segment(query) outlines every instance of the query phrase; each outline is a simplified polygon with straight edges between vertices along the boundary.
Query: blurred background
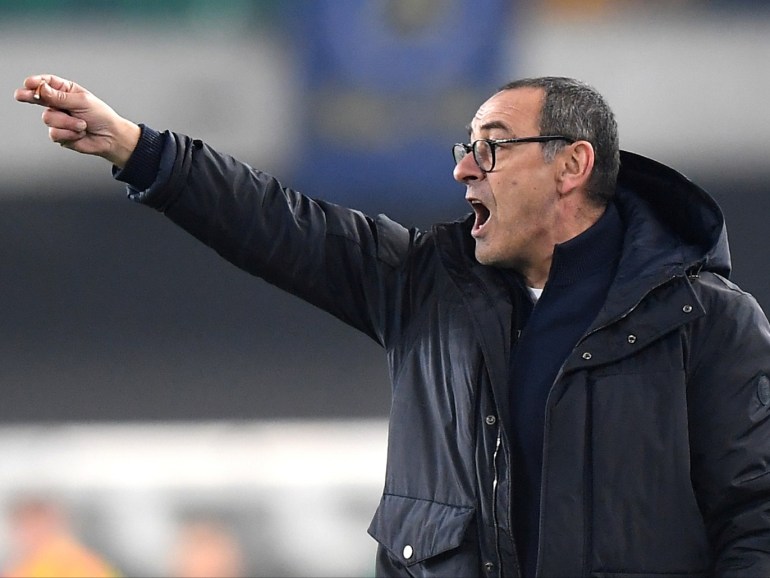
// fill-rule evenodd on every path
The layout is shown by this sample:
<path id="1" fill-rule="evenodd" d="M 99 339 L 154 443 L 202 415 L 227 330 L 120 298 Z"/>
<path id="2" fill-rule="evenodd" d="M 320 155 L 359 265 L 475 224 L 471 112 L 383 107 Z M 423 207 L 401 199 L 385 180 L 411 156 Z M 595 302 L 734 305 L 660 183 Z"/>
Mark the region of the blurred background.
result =
<path id="1" fill-rule="evenodd" d="M 49 143 L 38 108 L 15 103 L 11 93 L 30 74 L 48 72 L 75 79 L 133 120 L 190 134 L 274 174 L 301 191 L 422 227 L 466 213 L 462 187 L 452 182 L 451 143 L 467 139 L 466 126 L 479 104 L 499 85 L 520 76 L 563 75 L 578 77 L 600 89 L 617 113 L 622 147 L 673 165 L 712 193 L 726 213 L 736 282 L 770 308 L 770 282 L 765 237 L 770 206 L 770 3 L 758 0 L 289 0 L 0 0 L 0 117 L 4 135 L 0 155 L 0 572 L 64 575 L 60 565 L 88 575 L 175 576 L 371 576 L 375 544 L 365 533 L 383 485 L 389 389 L 383 353 L 375 344 L 326 315 L 235 269 L 152 211 L 129 202 L 102 160 L 78 156 Z"/>

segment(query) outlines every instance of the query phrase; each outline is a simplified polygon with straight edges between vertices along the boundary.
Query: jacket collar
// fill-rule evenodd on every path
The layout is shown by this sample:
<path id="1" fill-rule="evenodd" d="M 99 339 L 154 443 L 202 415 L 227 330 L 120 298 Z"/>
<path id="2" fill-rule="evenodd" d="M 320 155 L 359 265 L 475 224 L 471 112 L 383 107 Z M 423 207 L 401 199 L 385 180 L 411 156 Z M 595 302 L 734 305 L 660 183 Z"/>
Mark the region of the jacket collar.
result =
<path id="1" fill-rule="evenodd" d="M 555 246 L 547 284 L 558 286 L 570 285 L 595 273 L 601 271 L 613 270 L 621 249 L 623 238 L 623 225 L 615 205 L 610 204 L 596 223 L 577 236 Z"/>

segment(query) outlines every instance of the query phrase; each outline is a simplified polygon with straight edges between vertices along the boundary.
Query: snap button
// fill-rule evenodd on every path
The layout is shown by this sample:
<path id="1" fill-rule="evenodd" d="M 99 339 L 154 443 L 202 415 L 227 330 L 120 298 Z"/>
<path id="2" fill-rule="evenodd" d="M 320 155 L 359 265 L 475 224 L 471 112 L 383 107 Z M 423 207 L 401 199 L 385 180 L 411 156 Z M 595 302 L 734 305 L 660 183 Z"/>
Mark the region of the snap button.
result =
<path id="1" fill-rule="evenodd" d="M 496 417 L 493 415 L 487 415 L 485 419 L 486 424 L 492 426 L 490 425 L 494 425 L 496 422 Z"/>
<path id="2" fill-rule="evenodd" d="M 493 571 L 495 567 L 493 563 L 491 562 L 486 562 L 484 565 L 486 571 L 491 573 Z"/>
<path id="3" fill-rule="evenodd" d="M 585 352 L 582 354 L 582 358 L 585 360 L 589 360 L 592 358 L 592 354 L 589 352 Z"/>
<path id="4" fill-rule="evenodd" d="M 682 308 L 683 312 L 688 313 L 690 313 L 693 309 L 693 307 L 692 306 L 688 304 L 689 305 L 684 305 Z"/>
<path id="5" fill-rule="evenodd" d="M 413 555 L 414 554 L 413 547 L 410 545 L 406 545 L 403 549 L 403 557 L 406 559 L 410 559 Z"/>
<path id="6" fill-rule="evenodd" d="M 767 406 L 770 402 L 770 380 L 767 376 L 763 374 L 759 378 L 757 386 L 758 390 L 758 396 L 759 400 L 762 405 Z"/>
<path id="7" fill-rule="evenodd" d="M 628 343 L 632 344 L 636 342 L 637 338 L 635 335 L 631 334 L 629 334 L 627 338 Z"/>

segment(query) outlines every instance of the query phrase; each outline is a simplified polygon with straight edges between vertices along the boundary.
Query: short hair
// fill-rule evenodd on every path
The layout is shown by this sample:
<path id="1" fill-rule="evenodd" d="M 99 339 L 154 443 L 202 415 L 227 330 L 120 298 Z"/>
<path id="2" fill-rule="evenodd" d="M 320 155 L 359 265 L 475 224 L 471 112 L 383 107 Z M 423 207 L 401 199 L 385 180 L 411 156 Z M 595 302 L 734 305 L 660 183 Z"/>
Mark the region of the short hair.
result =
<path id="1" fill-rule="evenodd" d="M 539 120 L 540 135 L 563 135 L 578 140 L 585 140 L 591 143 L 595 151 L 595 159 L 593 171 L 589 179 L 587 189 L 588 198 L 600 206 L 606 205 L 614 195 L 620 163 L 617 125 L 614 114 L 604 98 L 596 89 L 579 80 L 563 77 L 540 77 L 515 80 L 501 87 L 500 91 L 512 90 L 522 88 L 538 88 L 544 90 L 544 98 Z M 566 145 L 563 141 L 551 141 L 542 144 L 544 156 L 547 162 L 551 162 L 558 151 Z"/>

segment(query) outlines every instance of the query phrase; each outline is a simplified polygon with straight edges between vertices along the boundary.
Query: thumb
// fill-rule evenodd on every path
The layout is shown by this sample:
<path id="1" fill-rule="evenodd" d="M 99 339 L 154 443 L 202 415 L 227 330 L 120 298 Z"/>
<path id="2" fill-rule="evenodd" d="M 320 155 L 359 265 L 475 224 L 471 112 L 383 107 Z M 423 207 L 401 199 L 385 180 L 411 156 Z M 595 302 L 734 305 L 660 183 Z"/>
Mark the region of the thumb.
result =
<path id="1" fill-rule="evenodd" d="M 55 108 L 64 109 L 66 108 L 67 93 L 65 92 L 53 89 L 45 80 L 42 80 L 35 90 L 33 98 L 41 104 L 44 104 Z"/>
<path id="2" fill-rule="evenodd" d="M 86 92 L 73 83 L 69 85 L 54 84 L 55 79 L 47 80 L 42 78 L 40 82 L 36 87 L 32 96 L 36 103 L 52 108 L 69 112 L 83 108 L 85 106 Z"/>

